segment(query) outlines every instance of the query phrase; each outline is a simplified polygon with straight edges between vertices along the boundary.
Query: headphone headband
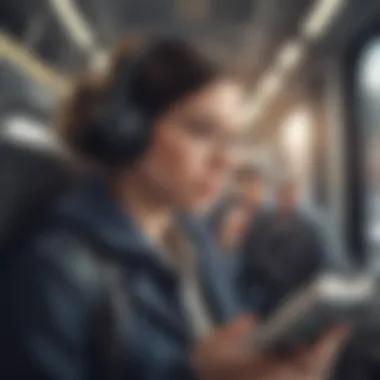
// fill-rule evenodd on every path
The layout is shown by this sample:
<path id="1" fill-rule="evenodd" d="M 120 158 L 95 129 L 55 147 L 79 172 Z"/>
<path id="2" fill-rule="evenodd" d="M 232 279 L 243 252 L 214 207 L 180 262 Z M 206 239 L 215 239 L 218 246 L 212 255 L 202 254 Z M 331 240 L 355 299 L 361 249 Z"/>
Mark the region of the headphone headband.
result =
<path id="1" fill-rule="evenodd" d="M 121 60 L 120 64 L 114 68 L 115 72 L 111 81 L 111 85 L 106 91 L 103 104 L 96 119 L 88 129 L 87 133 L 82 138 L 81 145 L 84 151 L 98 161 L 107 166 L 118 166 L 131 163 L 137 160 L 146 149 L 151 133 L 151 123 L 148 122 L 148 117 L 143 110 L 136 105 L 131 94 L 134 79 L 136 78 L 138 66 L 142 59 L 140 54 L 138 58 L 129 63 L 125 60 Z"/>

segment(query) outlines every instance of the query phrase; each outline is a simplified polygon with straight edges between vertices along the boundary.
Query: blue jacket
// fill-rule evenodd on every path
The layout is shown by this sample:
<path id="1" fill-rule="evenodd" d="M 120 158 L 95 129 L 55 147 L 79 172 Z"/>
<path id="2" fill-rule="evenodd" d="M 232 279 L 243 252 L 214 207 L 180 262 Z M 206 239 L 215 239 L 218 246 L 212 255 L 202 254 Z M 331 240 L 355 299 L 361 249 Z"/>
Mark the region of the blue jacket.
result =
<path id="1" fill-rule="evenodd" d="M 14 253 L 15 259 L 3 280 L 7 285 L 6 296 L 2 295 L 2 330 L 0 338 L 1 358 L 1 373 L 7 378 L 59 380 L 89 380 L 103 378 L 99 357 L 94 354 L 93 345 L 94 315 L 100 299 L 95 267 L 83 252 L 87 249 L 79 231 L 85 231 L 102 245 L 102 258 L 116 265 L 122 275 L 122 298 L 128 299 L 129 311 L 118 316 L 128 322 L 119 334 L 123 356 L 125 378 L 136 380 L 184 380 L 193 377 L 187 365 L 186 355 L 193 342 L 179 299 L 179 285 L 177 275 L 159 261 L 153 247 L 145 239 L 129 217 L 123 213 L 108 195 L 106 189 L 100 182 L 94 181 L 79 188 L 64 197 L 52 211 L 44 224 L 28 243 L 26 248 Z M 216 323 L 222 324 L 235 317 L 239 311 L 235 297 L 213 245 L 198 222 L 182 215 L 180 221 L 196 246 L 201 264 L 201 283 L 209 310 Z M 102 331 L 102 321 L 95 325 L 95 330 Z M 67 225 L 72 227 L 67 234 Z"/>

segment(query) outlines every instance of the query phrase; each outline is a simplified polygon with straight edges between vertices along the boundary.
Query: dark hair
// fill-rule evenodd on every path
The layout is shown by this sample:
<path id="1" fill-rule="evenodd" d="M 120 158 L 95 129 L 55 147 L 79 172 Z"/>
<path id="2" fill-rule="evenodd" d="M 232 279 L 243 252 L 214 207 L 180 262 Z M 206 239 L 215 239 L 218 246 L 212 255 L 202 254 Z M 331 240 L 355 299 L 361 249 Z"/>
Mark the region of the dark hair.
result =
<path id="1" fill-rule="evenodd" d="M 66 103 L 60 116 L 59 127 L 61 133 L 68 143 L 74 146 L 76 141 L 80 140 L 80 136 L 86 132 L 87 128 L 91 128 L 108 90 L 118 78 L 118 73 L 123 65 L 132 65 L 133 69 L 128 97 L 129 101 L 142 112 L 147 114 L 150 118 L 154 119 L 164 112 L 181 99 L 223 77 L 228 77 L 233 75 L 224 62 L 211 59 L 205 54 L 201 52 L 191 44 L 181 39 L 163 38 L 147 45 L 144 51 L 131 45 L 127 41 L 120 44 L 111 56 L 111 60 L 108 72 L 102 75 L 87 75 L 76 83 L 73 93 Z"/>

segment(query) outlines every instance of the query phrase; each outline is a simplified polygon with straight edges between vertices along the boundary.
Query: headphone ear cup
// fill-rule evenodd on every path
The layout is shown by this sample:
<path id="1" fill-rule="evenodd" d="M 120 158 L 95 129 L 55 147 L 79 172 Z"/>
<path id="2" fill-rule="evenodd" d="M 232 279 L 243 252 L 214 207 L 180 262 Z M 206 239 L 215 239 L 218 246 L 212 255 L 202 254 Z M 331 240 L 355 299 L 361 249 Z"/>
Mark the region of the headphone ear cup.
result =
<path id="1" fill-rule="evenodd" d="M 142 155 L 148 144 L 150 133 L 150 129 L 147 121 L 138 110 L 124 108 L 121 112 L 120 110 L 99 119 L 91 126 L 89 126 L 89 131 L 78 144 L 85 153 L 95 158 L 100 162 L 108 166 L 119 166 L 126 163 L 133 163 Z"/>
<path id="2" fill-rule="evenodd" d="M 125 162 L 132 162 L 138 159 L 144 152 L 147 148 L 151 131 L 150 124 L 147 119 L 137 109 L 129 108 L 130 109 L 125 109 L 120 113 L 114 126 L 111 135 L 115 132 L 113 139 L 113 149 L 115 157 L 120 157 L 117 159 L 121 164 Z"/>
<path id="3" fill-rule="evenodd" d="M 117 166 L 132 163 L 138 159 L 147 147 L 151 132 L 152 127 L 150 118 L 132 102 L 131 95 L 132 79 L 136 77 L 136 70 L 139 60 L 137 61 L 131 64 L 123 64 L 117 71 L 114 82 L 105 97 L 105 103 L 101 110 L 100 114 L 95 123 L 88 130 L 87 134 L 83 140 L 83 150 L 100 162 L 109 166 Z"/>

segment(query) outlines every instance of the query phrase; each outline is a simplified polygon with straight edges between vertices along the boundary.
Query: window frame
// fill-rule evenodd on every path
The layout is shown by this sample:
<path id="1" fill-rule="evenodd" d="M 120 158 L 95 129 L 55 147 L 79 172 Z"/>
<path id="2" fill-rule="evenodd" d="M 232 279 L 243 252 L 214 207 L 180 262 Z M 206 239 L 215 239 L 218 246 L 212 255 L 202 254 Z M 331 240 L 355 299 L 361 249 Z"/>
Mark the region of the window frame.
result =
<path id="1" fill-rule="evenodd" d="M 363 134 L 361 130 L 360 105 L 360 99 L 357 90 L 358 76 L 360 72 L 361 58 L 362 58 L 366 48 L 371 41 L 380 36 L 380 19 L 377 19 L 368 26 L 352 39 L 343 55 L 343 60 L 341 65 L 343 76 L 342 90 L 343 104 L 343 123 L 346 132 L 343 137 L 346 151 L 344 167 L 346 174 L 345 188 L 346 196 L 347 217 L 345 223 L 345 238 L 352 253 L 353 258 L 360 264 L 366 264 L 365 223 L 365 197 L 366 191 L 365 187 L 366 179 L 364 178 L 362 157 L 364 157 L 365 143 L 363 139 Z"/>

